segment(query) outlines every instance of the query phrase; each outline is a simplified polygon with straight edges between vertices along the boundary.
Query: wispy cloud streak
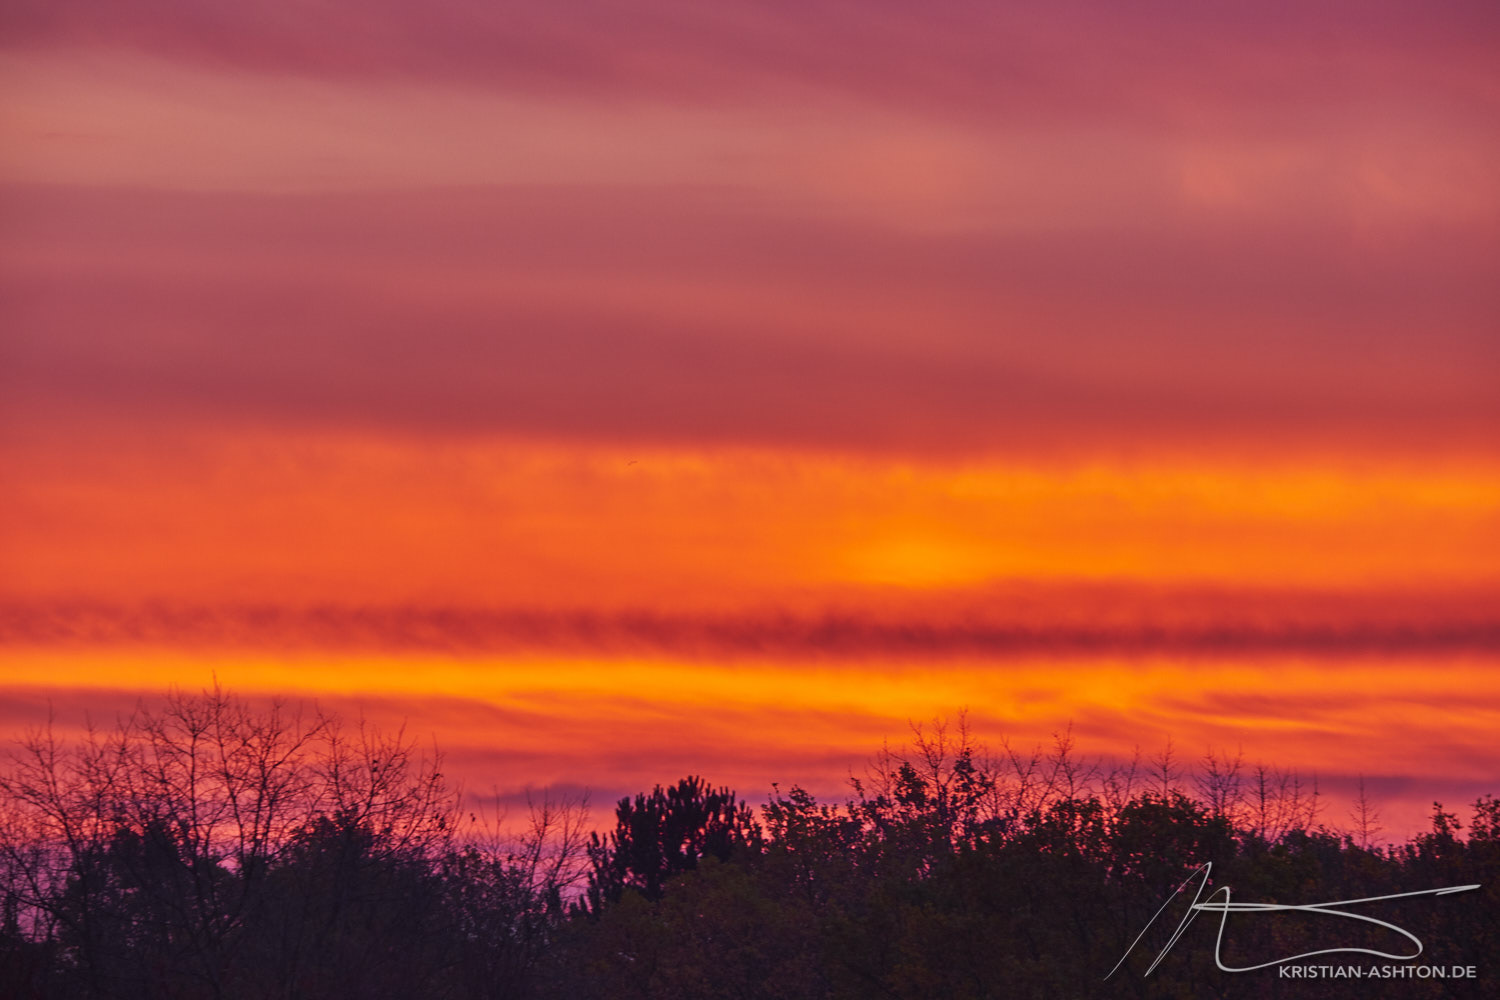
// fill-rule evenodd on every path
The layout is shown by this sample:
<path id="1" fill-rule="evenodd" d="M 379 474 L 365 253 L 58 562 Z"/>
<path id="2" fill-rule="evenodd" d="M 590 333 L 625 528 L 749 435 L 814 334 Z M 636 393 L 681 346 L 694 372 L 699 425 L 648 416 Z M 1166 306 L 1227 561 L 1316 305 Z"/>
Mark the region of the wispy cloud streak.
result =
<path id="1" fill-rule="evenodd" d="M 238 606 L 151 605 L 136 607 L 85 603 L 44 605 L 0 604 L 0 644 L 27 646 L 176 647 L 223 649 L 363 651 L 399 655 L 416 651 L 460 655 L 543 652 L 570 655 L 691 657 L 716 661 L 765 658 L 869 661 L 873 659 L 1005 659 L 1050 654 L 1071 658 L 1095 656 L 1295 654 L 1334 658 L 1370 654 L 1451 656 L 1462 652 L 1500 652 L 1500 620 L 1480 613 L 1423 620 L 1392 614 L 1340 621 L 1317 615 L 1289 621 L 1268 620 L 1267 611 L 1296 602 L 1296 595 L 1283 594 L 1279 603 L 1250 592 L 1237 609 L 1234 594 L 1218 594 L 1220 620 L 1084 624 L 1011 619 L 991 610 L 989 620 L 894 618 L 865 611 L 816 615 L 681 616 L 657 610 L 626 613 L 475 609 L 458 607 Z"/>

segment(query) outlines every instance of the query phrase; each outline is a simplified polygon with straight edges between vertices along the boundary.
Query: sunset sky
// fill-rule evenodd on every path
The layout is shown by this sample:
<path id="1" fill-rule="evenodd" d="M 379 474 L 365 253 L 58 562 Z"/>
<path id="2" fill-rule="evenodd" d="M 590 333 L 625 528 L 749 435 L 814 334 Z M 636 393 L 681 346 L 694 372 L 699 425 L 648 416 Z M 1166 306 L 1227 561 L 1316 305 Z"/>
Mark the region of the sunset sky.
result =
<path id="1" fill-rule="evenodd" d="M 611 2 L 10 0 L 0 18 L 0 738 L 47 719 L 71 732 L 175 686 L 301 699 L 436 738 L 466 789 L 512 801 L 527 787 L 590 788 L 600 815 L 616 797 L 696 772 L 758 803 L 776 781 L 837 797 L 884 738 L 964 708 L 981 738 L 1028 746 L 1071 724 L 1081 750 L 1118 759 L 1172 741 L 1186 760 L 1219 748 L 1316 776 L 1338 824 L 1362 775 L 1394 836 L 1500 785 L 1500 142 L 1500 8 L 1491 2 L 1108 3 Z"/>

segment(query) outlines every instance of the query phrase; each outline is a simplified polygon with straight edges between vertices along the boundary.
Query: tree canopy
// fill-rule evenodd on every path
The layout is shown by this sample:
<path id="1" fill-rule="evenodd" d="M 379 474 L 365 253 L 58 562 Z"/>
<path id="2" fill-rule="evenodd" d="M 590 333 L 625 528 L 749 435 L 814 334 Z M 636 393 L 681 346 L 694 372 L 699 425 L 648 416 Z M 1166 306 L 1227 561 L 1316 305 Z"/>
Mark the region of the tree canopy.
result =
<path id="1" fill-rule="evenodd" d="M 1500 953 L 1500 802 L 1487 795 L 1465 819 L 1435 803 L 1430 830 L 1401 843 L 1376 843 L 1373 807 L 1362 796 L 1345 830 L 1325 821 L 1318 793 L 1295 775 L 1210 754 L 1189 774 L 1170 751 L 1115 767 L 1077 755 L 1069 732 L 1036 751 L 983 747 L 962 724 L 915 727 L 908 746 L 882 748 L 842 802 L 821 802 L 802 788 L 774 789 L 759 808 L 696 775 L 617 802 L 611 827 L 591 833 L 584 804 L 542 798 L 512 837 L 484 827 L 443 779 L 441 756 L 400 735 L 386 736 L 280 706 L 258 710 L 218 690 L 170 698 L 76 744 L 33 733 L 0 768 L 0 995 L 19 998 L 244 998 L 487 998 L 974 998 L 1370 996 L 1369 985 L 1328 978 L 1287 987 L 1275 969 L 1229 975 L 1214 967 L 1215 919 L 1198 918 L 1171 944 L 1187 902 L 1177 890 L 1197 871 L 1242 900 L 1306 904 L 1480 884 L 1466 896 L 1396 900 L 1366 912 L 1397 923 L 1425 942 L 1424 963 L 1479 967 L 1481 979 L 1405 979 L 1402 997 L 1484 996 L 1486 959 Z M 1400 948 L 1387 931 L 1234 916 L 1223 958 L 1245 966 L 1321 947 Z"/>

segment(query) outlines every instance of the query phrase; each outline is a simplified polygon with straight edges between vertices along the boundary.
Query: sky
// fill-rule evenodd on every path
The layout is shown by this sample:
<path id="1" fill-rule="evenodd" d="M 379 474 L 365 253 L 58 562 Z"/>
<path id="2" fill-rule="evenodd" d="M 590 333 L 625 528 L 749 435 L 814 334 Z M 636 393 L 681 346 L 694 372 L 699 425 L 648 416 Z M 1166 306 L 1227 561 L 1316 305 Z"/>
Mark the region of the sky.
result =
<path id="1" fill-rule="evenodd" d="M 1225 749 L 1317 777 L 1337 824 L 1362 777 L 1395 836 L 1417 828 L 1437 797 L 1452 809 L 1500 782 L 1500 171 L 1500 9 L 1483 2 L 1116 3 L 558 2 L 539 4 L 13 0 L 0 25 L 0 737 L 55 719 L 69 733 L 174 686 L 297 699 L 435 736 L 466 789 L 514 801 L 528 788 L 590 789 L 601 815 L 616 797 L 696 772 L 759 802 L 775 781 L 838 798 L 883 740 L 964 710 L 980 739 L 1030 745 L 1070 726 L 1081 750 L 1116 761 L 1172 743 L 1186 759 Z"/>

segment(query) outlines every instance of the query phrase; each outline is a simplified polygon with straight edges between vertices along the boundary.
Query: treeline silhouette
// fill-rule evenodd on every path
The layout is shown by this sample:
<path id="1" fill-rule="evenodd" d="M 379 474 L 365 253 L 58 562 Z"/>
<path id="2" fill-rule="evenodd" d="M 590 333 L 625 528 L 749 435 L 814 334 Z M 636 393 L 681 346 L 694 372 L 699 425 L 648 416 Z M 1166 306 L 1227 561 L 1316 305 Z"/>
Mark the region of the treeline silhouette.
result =
<path id="1" fill-rule="evenodd" d="M 20 743 L 0 771 L 0 997 L 275 1000 L 533 998 L 838 998 L 1487 996 L 1500 952 L 1500 803 L 1487 795 L 1464 822 L 1435 804 L 1431 830 L 1396 845 L 1378 843 L 1378 815 L 1362 793 L 1346 830 L 1322 822 L 1320 796 L 1294 775 L 1211 753 L 1188 774 L 1169 747 L 1151 759 L 1111 767 L 1079 757 L 1066 731 L 1046 750 L 984 749 L 961 724 L 916 727 L 906 747 L 882 749 L 843 803 L 820 803 L 802 789 L 775 790 L 760 809 L 695 777 L 620 801 L 607 833 L 590 833 L 585 802 L 539 799 L 514 835 L 466 810 L 441 773 L 441 756 L 398 733 L 390 737 L 278 706 L 260 711 L 218 689 L 140 709 L 113 729 L 67 744 L 42 731 Z M 1201 914 L 1148 976 L 1192 901 L 1175 890 L 1203 863 L 1212 863 L 1210 890 L 1231 885 L 1235 901 L 1324 902 L 1480 883 L 1480 891 L 1386 901 L 1357 911 L 1399 925 L 1424 942 L 1423 965 L 1477 967 L 1479 979 L 1413 978 L 1378 983 L 1284 978 L 1277 968 L 1229 974 L 1214 967 L 1218 914 Z M 1241 967 L 1335 946 L 1409 955 L 1410 941 L 1373 923 L 1288 914 L 1234 914 L 1224 938 L 1223 961 Z M 1368 953 L 1311 957 L 1296 964 L 1408 965 Z"/>

